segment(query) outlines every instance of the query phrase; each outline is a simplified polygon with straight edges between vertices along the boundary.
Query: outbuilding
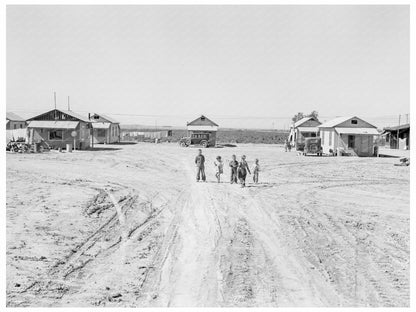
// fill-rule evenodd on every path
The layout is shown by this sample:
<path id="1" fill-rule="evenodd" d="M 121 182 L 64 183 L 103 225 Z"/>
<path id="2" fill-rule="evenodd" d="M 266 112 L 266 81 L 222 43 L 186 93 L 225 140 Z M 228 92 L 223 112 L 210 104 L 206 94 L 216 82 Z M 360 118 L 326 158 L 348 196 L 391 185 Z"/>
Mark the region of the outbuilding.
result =
<path id="1" fill-rule="evenodd" d="M 56 109 L 54 109 L 28 119 L 28 139 L 30 144 L 37 143 L 44 141 L 49 144 L 53 148 L 65 148 L 67 144 L 70 144 L 77 149 L 88 149 L 90 146 L 90 135 L 91 123 L 87 117 L 84 117 L 74 112 Z"/>
<path id="2" fill-rule="evenodd" d="M 107 144 L 120 142 L 121 131 L 120 130 L 120 123 L 112 118 L 101 114 L 89 114 L 89 120 L 91 121 L 93 130 L 92 138 L 94 143 L 105 143 Z"/>
<path id="3" fill-rule="evenodd" d="M 187 124 L 188 139 L 189 137 L 192 144 L 199 144 L 204 147 L 212 146 L 216 146 L 216 137 L 219 125 L 203 115 L 188 123 Z"/>
<path id="4" fill-rule="evenodd" d="M 330 154 L 346 155 L 363 156 L 377 156 L 377 148 L 376 139 L 380 134 L 375 126 L 355 116 L 353 117 L 339 117 L 319 125 L 320 134 L 323 153 Z"/>
<path id="5" fill-rule="evenodd" d="M 318 126 L 322 124 L 319 121 L 316 117 L 310 116 L 312 117 L 305 117 L 295 122 L 291 127 L 289 136 L 289 140 L 290 144 L 298 150 L 303 150 L 305 142 L 305 138 L 311 137 L 315 137 L 319 136 L 319 130 Z"/>
<path id="6" fill-rule="evenodd" d="M 27 124 L 25 119 L 16 114 L 12 112 L 6 112 L 6 130 L 11 130 L 22 129 L 26 128 Z"/>
<path id="7" fill-rule="evenodd" d="M 393 149 L 404 149 L 409 150 L 410 148 L 410 124 L 405 124 L 401 125 L 392 127 L 387 127 L 382 130 L 384 130 L 383 135 L 387 136 L 386 137 L 386 142 L 390 143 L 390 148 Z"/>

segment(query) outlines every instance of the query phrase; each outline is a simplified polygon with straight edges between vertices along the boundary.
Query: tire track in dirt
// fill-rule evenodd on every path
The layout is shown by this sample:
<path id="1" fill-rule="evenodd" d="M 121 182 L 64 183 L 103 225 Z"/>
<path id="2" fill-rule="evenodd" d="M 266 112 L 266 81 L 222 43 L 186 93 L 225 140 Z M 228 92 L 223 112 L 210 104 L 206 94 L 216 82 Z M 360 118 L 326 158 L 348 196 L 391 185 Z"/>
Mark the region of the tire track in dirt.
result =
<path id="1" fill-rule="evenodd" d="M 188 178 L 187 183 L 183 186 L 185 190 L 182 195 L 175 202 L 173 206 L 176 206 L 175 213 L 163 239 L 163 244 L 155 259 L 155 269 L 150 275 L 148 281 L 144 285 L 144 292 L 148 295 L 140 301 L 145 305 L 174 306 L 188 306 L 215 305 L 218 297 L 221 293 L 217 271 L 219 260 L 216 250 L 222 235 L 221 224 L 208 191 L 211 185 L 207 183 L 196 184 L 193 177 L 193 171 L 189 164 L 184 162 Z"/>
<path id="2" fill-rule="evenodd" d="M 139 196 L 136 191 L 120 184 L 117 186 L 108 188 L 108 186 L 102 189 L 94 187 L 99 192 L 86 206 L 85 211 L 88 216 L 101 219 L 101 224 L 97 229 L 76 246 L 72 248 L 70 252 L 54 264 L 49 271 L 47 279 L 43 281 L 37 281 L 26 290 L 45 297 L 51 297 L 55 299 L 55 304 L 59 305 L 65 295 L 73 295 L 77 296 L 77 288 L 83 284 L 82 279 L 91 264 L 101 258 L 108 257 L 121 249 L 124 249 L 131 242 L 135 240 L 142 241 L 144 237 L 148 236 L 157 226 L 157 218 L 163 211 L 166 205 L 162 205 L 158 207 L 153 207 L 149 205 L 149 201 L 144 198 L 139 202 Z M 130 211 L 134 213 L 136 206 L 143 206 L 146 213 L 141 221 L 135 224 L 130 222 L 127 224 L 126 216 Z M 57 290 L 61 292 L 60 296 L 56 296 Z M 101 299 L 99 305 L 106 304 Z"/>
<path id="3" fill-rule="evenodd" d="M 289 245 L 290 240 L 287 236 L 285 226 L 265 209 L 270 205 L 257 198 L 253 197 L 253 194 L 242 194 L 243 201 L 241 205 L 246 216 L 253 229 L 254 236 L 263 249 L 266 254 L 265 259 L 272 259 L 274 265 L 273 272 L 274 278 L 270 280 L 268 277 L 264 276 L 262 280 L 271 281 L 268 288 L 273 289 L 279 306 L 319 306 L 336 305 L 339 300 L 335 292 L 328 287 L 322 277 L 307 266 L 303 258 L 296 253 L 296 249 Z M 311 278 L 305 280 L 307 276 Z"/>
<path id="4" fill-rule="evenodd" d="M 60 276 L 64 279 L 75 272 L 81 269 L 99 255 L 103 251 L 99 249 L 94 252 L 88 254 L 87 252 L 93 248 L 98 243 L 103 240 L 107 240 L 103 237 L 108 235 L 108 232 L 114 230 L 118 221 L 119 223 L 119 216 L 122 212 L 115 211 L 110 216 L 97 230 L 90 235 L 80 244 L 74 247 L 68 255 L 64 257 L 64 259 L 57 262 L 49 273 L 54 276 Z M 95 201 L 86 209 L 91 213 L 101 213 L 103 209 L 115 208 L 113 203 L 109 202 L 105 203 L 105 199 L 98 201 L 100 202 Z M 122 203 L 122 210 L 130 209 L 137 201 L 137 196 L 133 195 L 128 195 L 128 197 L 122 199 L 118 203 Z M 90 208 L 93 206 L 97 206 L 94 208 Z M 111 247 L 114 244 L 110 244 Z"/>
<path id="5" fill-rule="evenodd" d="M 374 252 L 370 252 L 365 246 L 369 243 L 363 245 L 366 239 L 360 240 L 357 232 L 344 227 L 345 223 L 333 220 L 328 213 L 320 214 L 319 207 L 309 203 L 318 203 L 317 190 L 322 187 L 318 186 L 298 195 L 297 203 L 300 209 L 300 214 L 281 215 L 280 219 L 286 223 L 293 242 L 297 241 L 298 249 L 303 253 L 305 258 L 333 284 L 338 293 L 345 297 L 345 305 L 361 305 L 366 302 L 377 302 L 377 306 L 381 303 L 386 306 L 406 304 L 407 297 L 406 292 L 402 292 L 402 288 L 406 281 L 406 277 L 402 271 L 397 272 L 395 280 L 399 291 L 395 292 L 391 287 L 392 277 L 389 282 L 383 277 L 380 271 L 375 269 L 374 264 L 380 263 L 374 256 L 381 253 Z M 379 298 L 370 297 L 358 299 L 356 286 L 357 278 L 351 280 L 351 276 L 361 276 L 361 282 L 369 282 Z M 358 272 L 351 271 L 350 263 L 357 263 L 353 266 Z M 322 241 L 317 250 L 317 241 Z M 402 298 L 393 302 L 391 298 Z M 299 237 L 300 232 L 304 233 L 304 237 Z M 261 206 L 267 207 L 267 202 Z"/>
<path id="6" fill-rule="evenodd" d="M 348 246 L 351 250 L 355 250 L 355 259 L 347 259 L 346 263 L 352 263 L 348 260 L 353 260 L 356 264 L 353 268 L 358 268 L 356 272 L 350 272 L 354 275 L 358 275 L 362 277 L 361 287 L 365 289 L 366 287 L 365 283 L 369 281 L 374 291 L 377 295 L 379 299 L 367 298 L 357 298 L 357 289 L 351 299 L 354 305 L 361 305 L 365 303 L 375 305 L 389 306 L 399 306 L 406 305 L 409 299 L 408 292 L 404 291 L 401 287 L 395 287 L 401 282 L 408 283 L 408 278 L 401 269 L 395 271 L 395 277 L 392 277 L 392 260 L 387 251 L 380 247 L 374 238 L 382 233 L 377 229 L 385 225 L 377 223 L 378 219 L 371 215 L 371 222 L 362 222 L 363 214 L 360 215 L 358 221 L 353 220 L 354 215 L 350 213 L 350 218 L 343 220 L 335 220 L 327 213 L 320 214 L 318 209 L 311 210 L 304 207 L 302 208 L 311 215 L 315 214 L 323 222 L 327 221 L 324 225 L 324 230 L 329 232 L 330 237 L 341 236 L 344 242 L 338 246 L 339 251 L 342 246 Z M 380 264 L 379 257 L 388 259 L 389 270 L 384 270 Z M 396 262 L 395 267 L 400 268 L 404 264 Z M 317 193 L 311 193 L 308 197 L 314 196 L 317 197 Z M 335 263 L 333 267 L 339 267 Z"/>

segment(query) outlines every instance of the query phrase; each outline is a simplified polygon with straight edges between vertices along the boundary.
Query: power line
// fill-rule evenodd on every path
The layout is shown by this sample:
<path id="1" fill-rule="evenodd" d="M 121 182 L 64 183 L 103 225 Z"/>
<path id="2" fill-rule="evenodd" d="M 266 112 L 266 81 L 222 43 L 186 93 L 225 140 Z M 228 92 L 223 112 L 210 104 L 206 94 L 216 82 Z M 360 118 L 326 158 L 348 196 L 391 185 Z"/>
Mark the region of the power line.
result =
<path id="1" fill-rule="evenodd" d="M 291 120 L 294 115 L 288 116 L 259 116 L 225 115 L 216 115 L 215 114 L 207 116 L 214 119 L 235 120 L 263 120 L 267 119 L 274 120 Z M 145 114 L 125 113 L 101 112 L 102 114 L 118 116 L 134 117 L 157 118 L 194 118 L 196 114 Z M 359 115 L 356 117 L 363 117 L 361 118 L 371 119 L 397 121 L 397 114 L 392 115 L 380 115 L 376 116 L 366 115 Z M 328 115 L 324 116 L 318 116 L 319 119 L 330 119 L 338 117 L 343 115 Z M 24 110 L 13 110 L 17 112 L 36 113 L 43 112 L 43 110 L 30 111 Z M 81 113 L 89 113 L 92 111 L 75 111 Z M 401 114 L 407 116 L 409 114 Z M 68 101 L 69 103 L 69 96 Z"/>

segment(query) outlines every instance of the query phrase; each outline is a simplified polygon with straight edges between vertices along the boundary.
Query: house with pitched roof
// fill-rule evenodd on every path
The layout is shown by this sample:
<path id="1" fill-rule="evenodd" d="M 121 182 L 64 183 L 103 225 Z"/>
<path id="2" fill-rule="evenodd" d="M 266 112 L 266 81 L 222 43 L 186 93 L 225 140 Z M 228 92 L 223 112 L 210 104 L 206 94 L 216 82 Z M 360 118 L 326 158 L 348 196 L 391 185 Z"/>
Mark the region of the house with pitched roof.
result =
<path id="1" fill-rule="evenodd" d="M 400 125 L 392 127 L 384 127 L 382 135 L 385 136 L 386 140 L 389 144 L 391 149 L 402 149 L 409 150 L 410 148 L 410 124 L 408 123 L 406 124 Z"/>
<path id="2" fill-rule="evenodd" d="M 339 117 L 329 121 L 325 122 L 319 126 L 322 147 L 324 153 L 329 154 L 347 155 L 362 156 L 376 156 L 377 152 L 377 147 L 376 139 L 380 134 L 377 127 L 355 116 L 349 116 L 347 117 Z"/>
<path id="3" fill-rule="evenodd" d="M 291 127 L 289 137 L 289 143 L 293 146 L 298 150 L 303 150 L 305 142 L 305 138 L 319 136 L 319 130 L 318 126 L 321 124 L 316 117 L 310 116 L 312 117 L 305 117 L 295 122 Z"/>
<path id="4" fill-rule="evenodd" d="M 110 117 L 106 116 L 102 114 L 92 113 L 94 114 L 89 114 L 89 119 L 92 125 L 93 131 L 92 137 L 93 143 L 102 143 L 107 144 L 120 142 L 121 133 L 120 128 L 120 123 L 114 119 Z"/>
<path id="5" fill-rule="evenodd" d="M 188 138 L 190 138 L 191 144 L 199 144 L 204 147 L 212 146 L 216 146 L 216 136 L 218 129 L 219 125 L 203 115 L 202 115 L 191 122 L 187 123 Z"/>
<path id="6" fill-rule="evenodd" d="M 90 139 L 91 123 L 89 119 L 72 111 L 54 109 L 28 119 L 28 140 L 30 144 L 37 143 L 44 141 L 49 144 L 53 148 L 65 148 L 67 144 L 70 144 L 77 149 L 88 149 L 90 146 Z"/>
<path id="7" fill-rule="evenodd" d="M 26 126 L 27 124 L 25 119 L 16 114 L 12 112 L 6 112 L 6 130 L 11 130 L 22 129 L 26 128 Z"/>

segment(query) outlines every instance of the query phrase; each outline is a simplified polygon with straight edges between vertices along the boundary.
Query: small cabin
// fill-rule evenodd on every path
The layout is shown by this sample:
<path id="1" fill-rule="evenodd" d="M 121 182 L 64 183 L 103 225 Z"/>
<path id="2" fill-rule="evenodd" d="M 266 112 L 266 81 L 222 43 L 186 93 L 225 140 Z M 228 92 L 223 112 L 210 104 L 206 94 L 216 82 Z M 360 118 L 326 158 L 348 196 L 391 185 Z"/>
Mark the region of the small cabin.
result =
<path id="1" fill-rule="evenodd" d="M 28 119 L 28 140 L 30 144 L 37 143 L 44 141 L 49 144 L 53 148 L 65 148 L 66 144 L 70 144 L 77 149 L 88 149 L 90 146 L 90 135 L 91 123 L 88 118 L 71 111 L 54 109 Z"/>
<path id="2" fill-rule="evenodd" d="M 11 130 L 22 129 L 26 128 L 27 124 L 25 119 L 16 114 L 12 112 L 7 112 L 6 115 L 6 130 Z"/>
<path id="3" fill-rule="evenodd" d="M 201 144 L 205 141 L 207 142 L 207 146 L 216 146 L 216 136 L 219 125 L 214 122 L 208 118 L 202 115 L 191 122 L 187 123 L 187 130 L 188 136 L 191 140 L 192 144 L 196 143 L 197 144 Z"/>
<path id="4" fill-rule="evenodd" d="M 389 143 L 391 149 L 402 149 L 409 150 L 410 148 L 410 124 L 407 123 L 402 125 L 391 127 L 386 127 L 383 129 L 383 133 L 382 135 L 386 137 L 386 142 Z"/>
<path id="5" fill-rule="evenodd" d="M 361 156 L 377 156 L 376 140 L 379 135 L 377 128 L 373 125 L 355 116 L 353 117 L 339 117 L 324 123 L 319 126 L 322 147 L 323 149 L 323 153 L 330 154 Z"/>
<path id="6" fill-rule="evenodd" d="M 290 130 L 289 139 L 290 144 L 297 149 L 301 149 L 302 150 L 305 143 L 305 138 L 314 137 L 319 136 L 319 130 L 318 126 L 321 124 L 317 118 L 312 116 L 310 117 L 305 117 L 299 120 L 293 124 Z"/>
<path id="7" fill-rule="evenodd" d="M 93 113 L 95 114 L 89 114 L 89 119 L 92 125 L 93 131 L 92 137 L 93 143 L 103 143 L 107 144 L 120 142 L 121 133 L 120 128 L 120 123 L 117 121 L 105 115 L 99 114 Z"/>

